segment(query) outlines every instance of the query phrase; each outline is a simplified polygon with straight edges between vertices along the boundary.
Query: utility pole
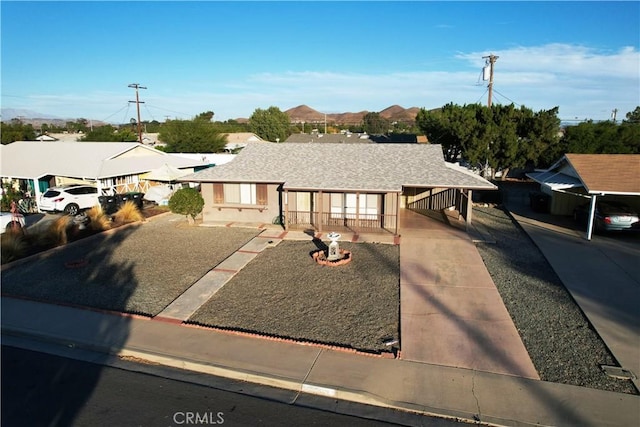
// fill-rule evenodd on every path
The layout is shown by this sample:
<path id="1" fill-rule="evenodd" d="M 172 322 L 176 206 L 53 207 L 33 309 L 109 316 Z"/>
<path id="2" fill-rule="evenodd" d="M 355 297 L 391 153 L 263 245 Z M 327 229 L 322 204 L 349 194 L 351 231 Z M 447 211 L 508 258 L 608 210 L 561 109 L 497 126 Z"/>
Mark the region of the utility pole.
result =
<path id="1" fill-rule="evenodd" d="M 493 80 L 494 74 L 494 64 L 499 57 L 495 55 L 491 54 L 482 58 L 486 60 L 485 70 L 488 65 L 489 67 L 489 72 L 488 95 L 488 107 L 490 108 L 492 105 Z"/>
<path id="2" fill-rule="evenodd" d="M 137 123 L 138 139 L 140 144 L 142 144 L 143 143 L 142 138 L 142 132 L 140 114 L 140 103 L 145 103 L 140 101 L 139 100 L 139 95 L 138 90 L 141 89 L 147 89 L 146 87 L 142 86 L 141 86 L 137 83 L 133 83 L 135 84 L 129 84 L 128 87 L 131 88 L 135 88 L 136 92 L 136 100 L 134 101 L 128 101 L 131 103 L 135 102 L 136 103 L 137 111 Z"/>

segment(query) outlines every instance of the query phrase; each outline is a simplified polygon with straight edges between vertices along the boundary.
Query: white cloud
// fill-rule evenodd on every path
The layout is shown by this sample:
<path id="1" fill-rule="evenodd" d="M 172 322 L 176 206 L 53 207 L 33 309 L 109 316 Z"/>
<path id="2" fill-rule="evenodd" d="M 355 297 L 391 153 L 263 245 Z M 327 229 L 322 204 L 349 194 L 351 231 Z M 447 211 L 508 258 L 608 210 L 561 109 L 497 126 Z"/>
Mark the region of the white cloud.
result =
<path id="1" fill-rule="evenodd" d="M 372 74 L 314 70 L 277 73 L 258 73 L 228 81 L 219 81 L 200 91 L 178 93 L 170 89 L 141 92 L 141 100 L 147 102 L 141 112 L 144 119 L 164 120 L 165 116 L 189 118 L 201 112 L 212 110 L 218 120 L 250 116 L 255 109 L 276 106 L 283 110 L 303 104 L 322 112 L 333 113 L 339 112 L 378 111 L 395 104 L 405 107 L 435 108 L 450 102 L 458 104 L 486 103 L 486 82 L 481 81 L 482 57 L 492 53 L 499 56 L 495 67 L 494 102 L 514 103 L 538 110 L 560 106 L 560 118 L 590 118 L 596 120 L 608 119 L 612 110 L 617 107 L 620 118 L 640 104 L 639 51 L 632 47 L 623 47 L 616 51 L 604 51 L 584 46 L 565 44 L 550 44 L 529 47 L 519 46 L 496 51 L 457 53 L 451 60 L 466 64 L 457 72 L 433 71 L 395 72 Z M 130 92 L 95 92 L 84 95 L 34 96 L 20 107 L 62 116 L 90 115 L 94 119 L 112 118 L 108 121 L 120 121 L 125 114 L 133 114 L 135 106 L 126 112 L 119 112 L 132 97 Z M 64 110 L 64 114 L 55 111 L 58 107 Z"/>

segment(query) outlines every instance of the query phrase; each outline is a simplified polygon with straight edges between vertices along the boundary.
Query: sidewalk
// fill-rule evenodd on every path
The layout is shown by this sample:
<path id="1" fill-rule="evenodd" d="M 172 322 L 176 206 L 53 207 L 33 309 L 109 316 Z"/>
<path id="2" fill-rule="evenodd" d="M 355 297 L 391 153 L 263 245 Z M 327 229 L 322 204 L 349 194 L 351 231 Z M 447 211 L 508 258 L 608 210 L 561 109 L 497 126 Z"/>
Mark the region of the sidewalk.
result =
<path id="1" fill-rule="evenodd" d="M 2 297 L 2 330 L 4 335 L 20 336 L 76 348 L 137 357 L 174 367 L 338 399 L 415 412 L 502 425 L 526 426 L 531 425 L 577 426 L 630 426 L 639 424 L 639 397 L 498 374 L 392 359 L 379 358 L 283 342 L 250 338 L 234 334 L 145 319 Z"/>

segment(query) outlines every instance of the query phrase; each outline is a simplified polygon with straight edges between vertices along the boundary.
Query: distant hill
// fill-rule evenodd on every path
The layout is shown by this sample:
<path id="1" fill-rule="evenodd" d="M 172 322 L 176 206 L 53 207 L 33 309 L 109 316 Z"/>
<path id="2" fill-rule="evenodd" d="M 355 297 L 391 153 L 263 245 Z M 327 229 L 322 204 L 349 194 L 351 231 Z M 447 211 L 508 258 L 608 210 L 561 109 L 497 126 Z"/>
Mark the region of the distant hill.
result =
<path id="1" fill-rule="evenodd" d="M 284 111 L 290 118 L 292 122 L 321 123 L 325 121 L 325 114 L 317 111 L 305 105 L 301 105 Z M 417 115 L 420 110 L 419 106 L 406 109 L 398 105 L 393 105 L 379 112 L 381 116 L 391 121 L 395 121 L 407 123 L 414 123 Z M 370 112 L 365 110 L 360 112 L 353 113 L 351 112 L 326 114 L 326 119 L 328 123 L 343 124 L 357 124 L 361 123 L 365 115 Z"/>
<path id="2" fill-rule="evenodd" d="M 32 110 L 20 109 L 2 108 L 1 111 L 2 122 L 9 122 L 14 119 L 18 119 L 25 124 L 31 124 L 35 129 L 39 129 L 42 124 L 47 124 L 55 126 L 64 127 L 68 121 L 74 122 L 79 119 L 75 118 L 62 118 L 33 111 Z M 106 122 L 95 120 L 90 121 L 93 126 L 102 126 L 107 124 Z"/>
<path id="3" fill-rule="evenodd" d="M 76 122 L 77 118 L 62 118 L 48 115 L 29 110 L 2 108 L 2 122 L 8 122 L 15 118 L 19 119 L 26 124 L 30 124 L 37 129 L 44 123 L 59 126 L 65 126 L 68 121 Z M 324 123 L 325 119 L 325 114 L 314 109 L 306 105 L 301 105 L 284 111 L 290 118 L 291 122 L 298 123 Z M 420 109 L 419 107 L 404 108 L 398 105 L 394 105 L 378 112 L 382 117 L 392 122 L 400 122 L 408 124 L 413 124 Z M 354 112 L 334 113 L 326 114 L 326 122 L 341 125 L 360 124 L 366 114 L 371 111 L 366 111 Z M 92 126 L 102 126 L 108 123 L 96 120 L 92 120 Z M 239 118 L 235 119 L 238 123 L 247 123 L 249 118 Z"/>

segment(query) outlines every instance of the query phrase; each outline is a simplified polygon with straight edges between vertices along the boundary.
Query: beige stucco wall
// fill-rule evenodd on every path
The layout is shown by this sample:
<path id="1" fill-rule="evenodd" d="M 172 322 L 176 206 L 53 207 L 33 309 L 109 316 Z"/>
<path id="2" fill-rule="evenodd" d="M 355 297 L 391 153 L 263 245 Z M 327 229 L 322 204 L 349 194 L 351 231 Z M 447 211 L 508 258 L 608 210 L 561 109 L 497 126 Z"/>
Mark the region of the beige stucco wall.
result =
<path id="1" fill-rule="evenodd" d="M 279 196 L 277 184 L 267 184 L 268 204 L 260 211 L 257 206 L 225 205 L 215 205 L 213 202 L 213 183 L 202 183 L 201 188 L 201 193 L 205 202 L 203 210 L 203 221 L 246 222 L 272 223 L 275 218 L 279 215 Z"/>

